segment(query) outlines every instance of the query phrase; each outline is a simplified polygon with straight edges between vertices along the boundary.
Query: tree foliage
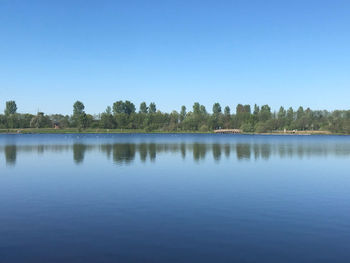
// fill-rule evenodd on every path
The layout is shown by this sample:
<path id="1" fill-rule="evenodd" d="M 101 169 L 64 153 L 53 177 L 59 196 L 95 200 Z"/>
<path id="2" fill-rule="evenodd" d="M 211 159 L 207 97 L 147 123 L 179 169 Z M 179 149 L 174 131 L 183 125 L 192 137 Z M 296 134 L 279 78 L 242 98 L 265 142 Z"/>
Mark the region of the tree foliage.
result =
<path id="1" fill-rule="evenodd" d="M 138 112 L 145 114 L 149 113 L 148 112 L 148 108 L 146 102 L 142 102 L 140 105 L 140 111 Z"/>
<path id="2" fill-rule="evenodd" d="M 226 106 L 222 112 L 220 103 L 214 103 L 212 107 L 212 113 L 208 113 L 205 106 L 196 101 L 192 107 L 192 111 L 187 111 L 185 106 L 180 107 L 180 112 L 174 111 L 170 113 L 165 113 L 157 110 L 156 104 L 152 102 L 147 106 L 146 102 L 141 102 L 138 113 L 136 107 L 131 101 L 115 101 L 112 107 L 107 107 L 105 111 L 100 114 L 95 116 L 85 113 L 85 105 L 80 101 L 76 101 L 73 106 L 73 112 L 71 116 L 59 114 L 45 115 L 42 111 L 35 115 L 26 113 L 24 114 L 17 113 L 17 106 L 15 101 L 10 101 L 6 102 L 5 114 L 0 115 L 0 128 L 49 128 L 58 127 L 62 128 L 75 127 L 81 129 L 89 128 L 122 129 L 138 129 L 148 131 L 200 131 L 205 132 L 220 128 L 235 129 L 241 129 L 245 132 L 265 132 L 289 130 L 327 130 L 335 133 L 350 134 L 350 110 L 337 110 L 332 112 L 321 110 L 312 110 L 309 108 L 298 107 L 296 111 L 291 107 L 287 108 L 281 107 L 276 111 L 272 112 L 271 107 L 267 104 L 262 106 L 254 105 L 252 112 L 250 105 L 246 105 L 240 104 L 236 105 L 236 112 L 232 113 L 230 107 Z"/>
<path id="3" fill-rule="evenodd" d="M 8 115 L 15 114 L 17 110 L 17 106 L 15 101 L 7 101 L 6 103 L 6 107 L 4 112 L 6 116 L 7 115 L 8 117 Z"/>

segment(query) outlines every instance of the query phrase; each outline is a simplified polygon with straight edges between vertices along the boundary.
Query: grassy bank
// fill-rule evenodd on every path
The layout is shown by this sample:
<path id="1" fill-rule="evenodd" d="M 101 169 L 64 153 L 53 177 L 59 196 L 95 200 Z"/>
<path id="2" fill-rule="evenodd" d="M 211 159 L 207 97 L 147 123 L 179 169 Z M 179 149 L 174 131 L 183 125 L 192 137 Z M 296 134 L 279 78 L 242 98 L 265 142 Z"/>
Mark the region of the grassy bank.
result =
<path id="1" fill-rule="evenodd" d="M 275 131 L 277 132 L 265 133 L 263 134 L 280 135 L 334 135 L 336 134 L 329 132 L 331 131 L 293 131 L 286 131 L 288 132 L 280 131 Z"/>
<path id="2" fill-rule="evenodd" d="M 212 132 L 188 131 L 164 131 L 158 130 L 152 131 L 148 131 L 140 129 L 96 129 L 90 128 L 86 129 L 70 128 L 61 129 L 47 128 L 27 128 L 25 129 L 0 129 L 0 134 L 77 134 L 81 133 L 88 134 L 93 134 L 97 133 L 102 134 L 110 134 L 133 133 L 180 133 L 178 134 L 184 133 L 203 134 L 214 133 Z M 245 134 L 254 134 L 275 135 L 339 135 L 328 131 L 293 131 L 295 132 L 289 131 L 285 132 L 281 131 L 275 131 L 277 132 L 261 133 L 255 133 L 257 132 L 249 133 L 242 133 Z"/>
<path id="3" fill-rule="evenodd" d="M 111 134 L 132 133 L 210 133 L 212 132 L 189 131 L 148 131 L 140 129 L 96 129 L 90 128 L 86 129 L 70 128 L 61 129 L 47 128 L 28 128 L 24 129 L 0 129 L 0 134 L 77 134 L 81 133 L 88 134 L 93 134 L 97 133 L 104 134 Z"/>

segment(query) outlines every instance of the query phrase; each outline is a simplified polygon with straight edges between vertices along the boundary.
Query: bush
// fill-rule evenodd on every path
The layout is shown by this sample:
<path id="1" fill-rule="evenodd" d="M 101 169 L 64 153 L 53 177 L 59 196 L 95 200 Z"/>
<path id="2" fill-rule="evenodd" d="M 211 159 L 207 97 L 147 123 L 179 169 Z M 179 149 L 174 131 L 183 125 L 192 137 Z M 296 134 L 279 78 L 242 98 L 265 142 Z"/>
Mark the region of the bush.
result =
<path id="1" fill-rule="evenodd" d="M 268 127 L 265 122 L 258 122 L 255 126 L 255 131 L 259 133 L 263 133 L 268 132 L 269 128 L 268 130 Z"/>
<path id="2" fill-rule="evenodd" d="M 204 124 L 202 125 L 201 126 L 199 129 L 200 132 L 207 132 L 208 130 L 208 126 Z"/>
<path id="3" fill-rule="evenodd" d="M 254 132 L 254 128 L 252 124 L 250 123 L 245 123 L 239 128 L 244 132 Z"/>

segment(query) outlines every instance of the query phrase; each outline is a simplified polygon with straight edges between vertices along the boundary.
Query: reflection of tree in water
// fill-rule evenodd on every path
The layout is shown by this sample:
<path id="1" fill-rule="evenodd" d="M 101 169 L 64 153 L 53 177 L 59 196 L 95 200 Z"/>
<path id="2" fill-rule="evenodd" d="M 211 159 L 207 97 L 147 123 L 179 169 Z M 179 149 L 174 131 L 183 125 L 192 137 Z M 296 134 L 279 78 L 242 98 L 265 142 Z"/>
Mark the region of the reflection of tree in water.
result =
<path id="1" fill-rule="evenodd" d="M 125 143 L 127 144 L 114 144 L 113 147 L 113 161 L 119 164 L 127 164 L 133 161 L 135 157 L 135 155 L 136 149 L 135 144 L 129 144 Z"/>
<path id="2" fill-rule="evenodd" d="M 156 155 L 156 152 L 157 150 L 156 145 L 155 143 L 151 143 L 150 145 L 149 143 L 149 152 L 151 161 L 155 161 L 157 153 Z"/>
<path id="3" fill-rule="evenodd" d="M 74 144 L 73 147 L 73 155 L 74 161 L 78 164 L 83 162 L 86 149 L 86 146 L 83 144 Z"/>
<path id="4" fill-rule="evenodd" d="M 278 149 L 278 153 L 281 158 L 290 157 L 293 155 L 293 150 L 292 145 L 288 144 L 279 144 L 277 145 Z"/>
<path id="5" fill-rule="evenodd" d="M 219 161 L 221 157 L 221 145 L 219 144 L 213 144 L 212 147 L 213 157 L 215 161 Z"/>
<path id="6" fill-rule="evenodd" d="M 266 160 L 268 160 L 270 158 L 271 152 L 271 145 L 269 144 L 265 144 L 267 143 L 261 145 L 261 157 Z"/>
<path id="7" fill-rule="evenodd" d="M 188 144 L 184 143 L 175 144 L 157 143 L 141 143 L 137 144 L 133 143 L 126 143 L 122 144 L 109 144 L 101 145 L 99 149 L 107 154 L 108 159 L 112 153 L 114 162 L 127 164 L 131 162 L 135 159 L 136 152 L 138 152 L 142 163 L 148 161 L 146 160 L 155 161 L 158 153 L 180 153 L 182 158 L 186 158 L 186 151 L 190 148 L 193 152 L 193 160 L 197 162 L 197 161 L 205 159 L 206 153 L 211 150 L 214 161 L 219 161 L 224 153 L 228 159 L 231 155 L 231 151 L 236 150 L 236 156 L 237 160 L 250 160 L 253 153 L 255 159 L 263 158 L 264 159 L 268 159 L 271 154 L 273 145 L 267 144 L 261 144 L 243 143 L 233 144 L 225 143 L 227 144 L 216 143 L 212 144 L 202 143 L 192 143 Z M 89 145 L 76 144 L 73 146 L 74 154 L 74 159 L 76 163 L 82 162 L 84 158 L 84 154 L 87 150 L 92 149 Z M 282 156 L 280 146 L 275 146 L 274 150 Z"/>
<path id="8" fill-rule="evenodd" d="M 298 145 L 297 149 L 297 153 L 298 157 L 302 158 L 304 154 L 305 149 L 304 149 L 303 145 Z"/>
<path id="9" fill-rule="evenodd" d="M 110 159 L 112 152 L 112 144 L 103 144 L 105 145 L 101 145 L 101 151 L 106 153 L 108 159 Z"/>
<path id="10" fill-rule="evenodd" d="M 294 156 L 293 155 L 293 149 L 292 145 L 288 145 L 287 148 L 287 155 L 290 157 Z"/>
<path id="11" fill-rule="evenodd" d="M 3 150 L 6 160 L 6 164 L 15 164 L 17 159 L 17 153 L 30 153 L 35 152 L 39 154 L 44 154 L 48 151 L 54 152 L 73 151 L 73 156 L 74 162 L 78 164 L 83 162 L 85 153 L 89 151 L 99 151 L 104 153 L 108 158 L 112 157 L 114 162 L 119 163 L 129 163 L 135 159 L 136 153 L 138 150 L 141 162 L 151 161 L 155 161 L 157 156 L 164 153 L 173 154 L 177 154 L 179 158 L 186 158 L 187 151 L 193 154 L 193 160 L 197 162 L 200 160 L 205 159 L 207 151 L 212 151 L 212 157 L 215 161 L 220 160 L 223 154 L 228 158 L 230 157 L 239 160 L 250 160 L 251 158 L 267 160 L 273 155 L 277 155 L 281 158 L 291 158 L 296 155 L 301 158 L 316 156 L 338 155 L 345 156 L 350 156 L 350 143 L 340 143 L 332 145 L 316 143 L 258 143 L 217 143 L 211 144 L 198 142 L 194 143 L 148 143 L 103 144 L 84 144 L 80 143 L 61 145 L 47 145 L 43 144 L 35 145 L 8 145 L 0 146 L 0 154 Z M 236 151 L 236 156 L 232 156 L 233 151 Z"/>
<path id="12" fill-rule="evenodd" d="M 144 162 L 146 161 L 148 153 L 148 147 L 146 143 L 141 143 L 138 148 L 140 156 L 141 161 Z"/>
<path id="13" fill-rule="evenodd" d="M 43 154 L 44 152 L 44 145 L 38 145 L 37 150 L 38 154 Z"/>
<path id="14" fill-rule="evenodd" d="M 278 155 L 282 158 L 284 158 L 286 155 L 286 151 L 285 146 L 284 144 L 281 144 L 277 145 L 277 147 Z"/>
<path id="15" fill-rule="evenodd" d="M 260 158 L 260 148 L 259 144 L 253 144 L 254 159 L 256 160 Z"/>
<path id="16" fill-rule="evenodd" d="M 183 142 L 180 146 L 181 154 L 182 158 L 185 159 L 186 155 L 186 146 Z"/>
<path id="17" fill-rule="evenodd" d="M 237 159 L 239 160 L 246 159 L 250 159 L 251 155 L 251 151 L 250 144 L 245 143 L 243 144 L 236 144 L 236 149 Z"/>
<path id="18" fill-rule="evenodd" d="M 181 154 L 181 158 L 186 158 L 186 151 L 192 151 L 194 161 L 204 160 L 208 151 L 212 151 L 212 156 L 215 161 L 221 160 L 223 154 L 230 159 L 232 151 L 236 151 L 236 160 L 251 160 L 251 158 L 268 160 L 272 154 L 276 154 L 282 158 L 295 155 L 302 157 L 314 155 L 327 155 L 327 150 L 319 146 L 305 147 L 304 145 L 282 144 L 258 143 L 240 143 L 234 144 L 224 143 L 226 144 L 218 143 L 211 144 L 203 143 L 181 143 L 177 144 L 155 143 L 142 143 L 138 144 L 118 144 L 114 146 L 119 148 L 116 160 L 126 162 L 134 159 L 134 152 L 138 151 L 140 155 L 140 161 L 145 162 L 148 160 L 155 161 L 157 154 L 166 153 L 174 153 Z M 342 149 L 342 151 L 339 150 L 335 153 L 350 155 L 350 150 Z M 332 149 L 333 153 L 336 150 Z"/>
<path id="19" fill-rule="evenodd" d="M 204 159 L 206 154 L 206 145 L 204 144 L 194 143 L 193 146 L 193 158 L 195 161 L 199 161 L 200 159 Z"/>
<path id="20" fill-rule="evenodd" d="M 17 157 L 17 146 L 15 145 L 7 145 L 4 150 L 6 162 L 6 164 L 11 165 L 15 165 Z"/>
<path id="21" fill-rule="evenodd" d="M 230 154 L 231 148 L 229 144 L 225 144 L 224 147 L 224 149 L 225 157 L 228 158 L 230 157 Z"/>

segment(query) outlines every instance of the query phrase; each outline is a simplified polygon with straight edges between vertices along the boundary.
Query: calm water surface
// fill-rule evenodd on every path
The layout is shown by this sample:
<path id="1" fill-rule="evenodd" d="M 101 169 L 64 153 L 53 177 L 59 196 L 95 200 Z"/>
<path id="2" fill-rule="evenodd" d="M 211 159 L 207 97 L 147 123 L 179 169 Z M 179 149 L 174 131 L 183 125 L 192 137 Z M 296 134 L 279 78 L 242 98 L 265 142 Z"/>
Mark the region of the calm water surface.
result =
<path id="1" fill-rule="evenodd" d="M 210 262 L 350 262 L 350 136 L 282 136 L 141 134 L 95 135 L 0 135 L 0 262 Z"/>

